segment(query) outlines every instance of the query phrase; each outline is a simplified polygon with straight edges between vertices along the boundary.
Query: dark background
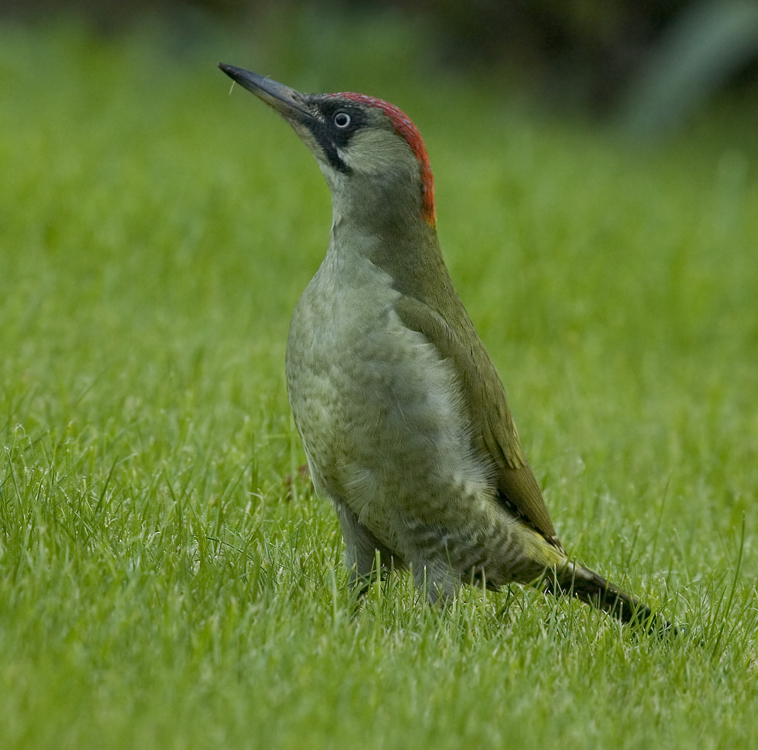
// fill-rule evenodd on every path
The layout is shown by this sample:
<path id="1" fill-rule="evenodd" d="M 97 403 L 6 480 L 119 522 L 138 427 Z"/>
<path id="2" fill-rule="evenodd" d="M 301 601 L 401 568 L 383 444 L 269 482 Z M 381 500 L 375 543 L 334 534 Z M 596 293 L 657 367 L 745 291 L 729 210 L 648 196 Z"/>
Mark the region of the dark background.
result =
<path id="1" fill-rule="evenodd" d="M 300 0 L 198 0 L 182 3 L 165 0 L 7 0 L 0 2 L 0 21 L 40 23 L 63 16 L 84 20 L 104 34 L 117 34 L 135 25 L 153 21 L 168 29 L 174 46 L 185 54 L 209 34 L 224 29 L 254 28 L 274 16 L 281 19 L 367 17 L 388 15 L 424 30 L 429 67 L 462 75 L 475 75 L 482 70 L 501 72 L 528 91 L 536 100 L 556 108 L 572 107 L 597 118 L 613 118 L 636 136 L 655 137 L 679 127 L 694 112 L 724 92 L 758 93 L 758 0 L 410 0 L 322 0 L 307 3 Z"/>

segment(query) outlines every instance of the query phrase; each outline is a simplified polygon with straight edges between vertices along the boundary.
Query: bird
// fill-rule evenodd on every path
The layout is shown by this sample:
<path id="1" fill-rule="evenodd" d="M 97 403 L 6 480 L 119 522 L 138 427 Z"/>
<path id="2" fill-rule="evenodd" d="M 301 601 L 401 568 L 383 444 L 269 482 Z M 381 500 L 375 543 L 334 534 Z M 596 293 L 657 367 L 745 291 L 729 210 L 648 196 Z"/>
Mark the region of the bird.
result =
<path id="1" fill-rule="evenodd" d="M 389 102 L 359 93 L 306 94 L 243 68 L 219 62 L 221 71 L 280 113 L 314 155 L 331 192 L 333 212 L 330 240 L 324 259 L 296 305 L 289 327 L 285 368 L 289 401 L 316 491 L 331 500 L 341 525 L 350 584 L 364 592 L 374 577 L 409 568 L 415 585 L 432 604 L 450 602 L 467 583 L 495 591 L 512 583 L 539 585 L 545 592 L 571 595 L 626 622 L 661 631 L 671 625 L 651 608 L 568 555 L 557 534 L 538 483 L 523 450 L 499 374 L 454 287 L 438 242 L 433 178 L 429 157 L 419 130 L 405 113 Z"/>

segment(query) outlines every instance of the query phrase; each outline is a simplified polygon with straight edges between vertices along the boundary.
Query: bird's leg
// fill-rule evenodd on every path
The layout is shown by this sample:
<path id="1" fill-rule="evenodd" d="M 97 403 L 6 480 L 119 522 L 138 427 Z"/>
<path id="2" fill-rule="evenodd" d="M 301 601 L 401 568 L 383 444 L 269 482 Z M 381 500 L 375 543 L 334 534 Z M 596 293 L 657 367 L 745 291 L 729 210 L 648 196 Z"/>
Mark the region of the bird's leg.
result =
<path id="1" fill-rule="evenodd" d="M 440 546 L 435 549 L 429 547 L 423 548 L 419 545 L 417 552 L 410 564 L 415 586 L 433 606 L 437 604 L 443 605 L 452 600 L 460 587 L 462 583 L 461 577 L 455 571 L 455 567 L 451 561 L 446 547 Z"/>
<path id="2" fill-rule="evenodd" d="M 411 567 L 415 586 L 427 599 L 431 605 L 444 605 L 451 601 L 460 587 L 461 583 L 448 565 L 435 562 L 425 562 L 419 561 L 411 563 Z"/>
<path id="3" fill-rule="evenodd" d="M 386 577 L 392 570 L 404 567 L 401 561 L 363 525 L 359 521 L 356 514 L 341 500 L 332 498 L 340 523 L 345 543 L 345 563 L 348 570 L 350 584 L 357 592 L 357 598 L 360 599 L 369 589 L 376 576 Z"/>

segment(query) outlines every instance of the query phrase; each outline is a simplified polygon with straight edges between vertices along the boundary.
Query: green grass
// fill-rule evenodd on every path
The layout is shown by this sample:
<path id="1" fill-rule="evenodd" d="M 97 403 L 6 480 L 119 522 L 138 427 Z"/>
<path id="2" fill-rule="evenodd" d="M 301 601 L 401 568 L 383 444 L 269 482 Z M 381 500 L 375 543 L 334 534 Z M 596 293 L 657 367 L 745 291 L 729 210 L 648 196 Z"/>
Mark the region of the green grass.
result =
<path id="1" fill-rule="evenodd" d="M 344 83 L 334 74 L 347 51 L 338 47 L 323 80 L 293 54 L 263 70 L 301 88 L 359 88 L 390 98 L 409 112 L 425 134 L 437 179 L 440 236 L 457 286 L 501 371 L 528 455 L 542 484 L 559 533 L 576 555 L 690 628 L 688 636 L 662 641 L 639 636 L 583 605 L 516 588 L 495 596 L 469 592 L 442 614 L 425 607 L 405 576 L 373 589 L 353 618 L 336 518 L 297 470 L 304 458 L 289 416 L 282 371 L 289 313 L 325 250 L 330 220 L 329 195 L 313 159 L 279 119 L 213 69 L 218 58 L 253 68 L 258 54 L 222 37 L 193 57 L 169 58 L 156 38 L 143 33 L 101 42 L 75 27 L 0 28 L 0 675 L 1 748 L 149 748 L 662 747 L 751 747 L 758 733 L 756 546 L 758 467 L 758 198 L 755 106 L 724 103 L 665 149 L 640 151 L 578 122 L 557 122 L 528 112 L 491 79 L 475 83 L 427 76 L 421 66 L 397 85 L 397 58 L 383 67 L 382 45 L 367 49 Z"/>

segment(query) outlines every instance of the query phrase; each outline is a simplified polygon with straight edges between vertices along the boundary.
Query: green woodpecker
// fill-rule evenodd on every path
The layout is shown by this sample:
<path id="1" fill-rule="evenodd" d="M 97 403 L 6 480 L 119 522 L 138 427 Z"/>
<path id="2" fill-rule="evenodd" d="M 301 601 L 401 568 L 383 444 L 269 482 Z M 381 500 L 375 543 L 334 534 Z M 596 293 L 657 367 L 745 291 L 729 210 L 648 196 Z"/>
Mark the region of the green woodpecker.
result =
<path id="1" fill-rule="evenodd" d="M 654 622 L 651 610 L 589 569 L 569 559 L 557 535 L 536 480 L 523 452 L 500 378 L 457 293 L 443 261 L 435 226 L 434 186 L 428 156 L 419 131 L 403 112 L 385 101 L 354 93 L 306 95 L 253 72 L 221 63 L 222 71 L 283 115 L 316 158 L 331 191 L 333 206 L 332 236 L 324 260 L 296 306 L 290 326 L 285 365 L 289 399 L 317 492 L 331 499 L 342 527 L 351 581 L 365 585 L 377 561 L 387 571 L 410 568 L 416 585 L 433 601 L 453 595 L 464 582 L 497 589 L 508 583 L 540 583 L 547 591 L 569 593 L 626 621 Z"/>

